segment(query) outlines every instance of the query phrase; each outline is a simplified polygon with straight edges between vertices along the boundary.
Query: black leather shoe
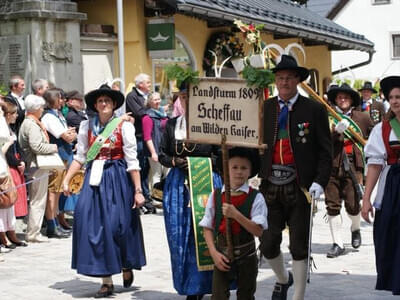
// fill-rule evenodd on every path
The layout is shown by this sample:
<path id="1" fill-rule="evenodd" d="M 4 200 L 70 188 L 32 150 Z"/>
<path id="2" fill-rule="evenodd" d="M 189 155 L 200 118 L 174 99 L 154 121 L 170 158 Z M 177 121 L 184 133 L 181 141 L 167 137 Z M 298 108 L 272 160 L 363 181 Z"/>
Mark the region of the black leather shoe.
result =
<path id="1" fill-rule="evenodd" d="M 203 299 L 203 296 L 205 295 L 188 295 L 186 298 L 186 300 L 199 300 Z"/>
<path id="2" fill-rule="evenodd" d="M 144 206 L 145 212 L 144 210 L 144 214 L 155 214 L 157 213 L 156 209 L 152 203 L 146 203 Z"/>
<path id="3" fill-rule="evenodd" d="M 123 283 L 124 288 L 129 288 L 132 284 L 134 279 L 134 275 L 132 271 L 133 270 L 127 269 L 123 269 Z M 129 278 L 127 279 L 126 280 L 124 275 L 127 275 L 125 274 L 130 274 Z"/>
<path id="4" fill-rule="evenodd" d="M 70 235 L 72 233 L 72 229 L 70 230 L 64 229 L 62 226 L 58 226 L 57 228 L 60 233 L 61 231 L 61 233 Z"/>
<path id="5" fill-rule="evenodd" d="M 12 241 L 13 244 L 17 247 L 27 247 L 28 245 L 26 242 L 22 241 L 16 242 Z"/>
<path id="6" fill-rule="evenodd" d="M 15 249 L 17 247 L 16 244 L 12 243 L 8 244 L 5 245 L 3 244 L 4 247 L 8 249 Z"/>
<path id="7" fill-rule="evenodd" d="M 357 230 L 352 232 L 352 239 L 351 244 L 352 242 L 352 247 L 356 249 L 360 247 L 362 242 L 361 237 L 360 230 Z"/>
<path id="8" fill-rule="evenodd" d="M 291 272 L 289 272 L 289 278 L 287 283 L 285 284 L 280 283 L 276 282 L 274 288 L 272 295 L 271 300 L 286 300 L 287 298 L 287 292 L 289 288 L 293 283 L 293 276 Z"/>
<path id="9" fill-rule="evenodd" d="M 327 257 L 330 258 L 335 258 L 339 256 L 344 254 L 345 250 L 344 246 L 342 249 L 338 244 L 334 243 L 329 251 L 328 250 Z"/>
<path id="10" fill-rule="evenodd" d="M 94 296 L 94 298 L 104 298 L 109 296 L 113 294 L 114 290 L 114 286 L 111 284 L 102 284 L 101 288 L 100 289 Z"/>
<path id="11" fill-rule="evenodd" d="M 50 238 L 67 238 L 71 235 L 64 233 L 63 233 L 56 228 L 54 230 L 48 231 L 47 232 L 47 237 Z"/>

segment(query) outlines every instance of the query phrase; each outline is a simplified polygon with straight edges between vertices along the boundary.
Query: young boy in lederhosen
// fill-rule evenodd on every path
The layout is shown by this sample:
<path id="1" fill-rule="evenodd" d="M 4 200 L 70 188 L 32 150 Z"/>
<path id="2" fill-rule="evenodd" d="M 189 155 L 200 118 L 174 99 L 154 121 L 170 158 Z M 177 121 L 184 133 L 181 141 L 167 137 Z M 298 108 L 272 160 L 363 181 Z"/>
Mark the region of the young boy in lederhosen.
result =
<path id="1" fill-rule="evenodd" d="M 263 195 L 248 185 L 248 178 L 255 176 L 258 172 L 259 158 L 256 150 L 236 147 L 229 150 L 229 171 L 231 194 L 231 204 L 225 203 L 225 186 L 220 190 L 215 190 L 210 196 L 206 208 L 205 215 L 200 224 L 204 229 L 204 236 L 215 266 L 213 276 L 212 299 L 218 300 L 229 299 L 230 294 L 229 288 L 231 282 L 234 278 L 237 283 L 237 300 L 254 299 L 256 288 L 256 278 L 258 272 L 256 250 L 254 236 L 261 237 L 263 230 L 268 228 L 267 219 L 267 209 Z M 234 251 L 234 259 L 230 262 L 227 256 L 226 235 L 226 217 L 231 218 L 231 228 Z"/>

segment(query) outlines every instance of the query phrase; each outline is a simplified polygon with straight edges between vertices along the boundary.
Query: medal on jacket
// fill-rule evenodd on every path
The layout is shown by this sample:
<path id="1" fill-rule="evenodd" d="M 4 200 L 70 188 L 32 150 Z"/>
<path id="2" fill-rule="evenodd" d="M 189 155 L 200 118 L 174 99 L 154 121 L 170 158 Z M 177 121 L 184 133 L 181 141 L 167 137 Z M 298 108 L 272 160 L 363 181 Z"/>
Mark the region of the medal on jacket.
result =
<path id="1" fill-rule="evenodd" d="M 309 128 L 309 123 L 307 122 L 303 123 L 299 123 L 298 126 L 299 130 L 298 133 L 298 137 L 296 139 L 297 143 L 298 142 L 306 143 L 307 141 L 306 136 L 309 132 L 308 126 Z"/>

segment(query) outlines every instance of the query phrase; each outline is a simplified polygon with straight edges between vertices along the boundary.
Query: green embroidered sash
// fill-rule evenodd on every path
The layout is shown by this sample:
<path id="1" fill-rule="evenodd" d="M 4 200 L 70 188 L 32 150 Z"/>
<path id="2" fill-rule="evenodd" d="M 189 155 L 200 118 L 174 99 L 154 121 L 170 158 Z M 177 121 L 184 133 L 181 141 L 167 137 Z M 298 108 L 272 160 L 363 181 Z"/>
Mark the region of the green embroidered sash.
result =
<path id="1" fill-rule="evenodd" d="M 396 119 L 398 118 L 392 118 L 389 122 L 391 127 L 393 130 L 399 141 L 400 141 L 400 122 Z"/>
<path id="2" fill-rule="evenodd" d="M 112 133 L 122 121 L 122 119 L 120 118 L 115 118 L 110 122 L 108 123 L 103 131 L 97 137 L 95 141 L 89 149 L 87 153 L 86 162 L 84 163 L 87 163 L 95 159 L 98 154 L 99 154 L 100 150 L 104 143 L 109 137 Z"/>
<path id="3" fill-rule="evenodd" d="M 213 183 L 211 159 L 203 157 L 188 157 L 190 196 L 192 213 L 196 252 L 197 267 L 199 271 L 213 270 L 213 261 L 208 249 L 206 242 L 203 235 L 203 228 L 198 224 L 204 216 L 209 195 L 213 192 Z"/>

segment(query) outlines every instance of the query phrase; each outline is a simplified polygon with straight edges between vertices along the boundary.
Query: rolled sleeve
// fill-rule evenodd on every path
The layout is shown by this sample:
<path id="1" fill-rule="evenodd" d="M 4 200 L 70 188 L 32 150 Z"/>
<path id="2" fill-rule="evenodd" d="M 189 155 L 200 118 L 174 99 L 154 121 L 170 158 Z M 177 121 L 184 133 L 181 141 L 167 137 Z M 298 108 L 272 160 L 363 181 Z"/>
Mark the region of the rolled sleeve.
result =
<path id="1" fill-rule="evenodd" d="M 78 135 L 77 138 L 77 151 L 75 155 L 74 156 L 74 160 L 78 161 L 79 163 L 84 164 L 86 160 L 86 154 L 88 150 L 88 136 L 89 124 L 89 120 L 86 120 L 81 122 Z"/>
<path id="2" fill-rule="evenodd" d="M 205 210 L 205 214 L 201 221 L 199 222 L 199 226 L 211 229 L 212 231 L 214 228 L 214 219 L 215 215 L 214 200 L 213 193 L 211 193 L 208 198 L 207 204 Z"/>
<path id="3" fill-rule="evenodd" d="M 386 162 L 387 156 L 386 150 L 382 137 L 382 123 L 378 123 L 373 129 L 365 146 L 364 151 L 366 159 L 368 166 L 369 164 L 380 165 L 385 165 L 385 160 Z"/>
<path id="4" fill-rule="evenodd" d="M 135 129 L 132 123 L 125 121 L 123 123 L 121 128 L 123 141 L 123 146 L 124 158 L 127 164 L 127 171 L 140 170 L 139 162 L 137 158 L 137 147 L 135 133 Z"/>
<path id="5" fill-rule="evenodd" d="M 268 212 L 264 197 L 261 193 L 258 193 L 253 203 L 251 211 L 251 221 L 261 226 L 264 230 L 268 229 L 268 223 L 267 219 L 268 215 Z"/>
<path id="6" fill-rule="evenodd" d="M 53 135 L 56 139 L 59 139 L 63 133 L 65 133 L 68 129 L 68 127 L 63 125 L 57 117 L 50 113 L 46 113 L 42 118 L 41 121 L 44 126 L 49 133 Z"/>

